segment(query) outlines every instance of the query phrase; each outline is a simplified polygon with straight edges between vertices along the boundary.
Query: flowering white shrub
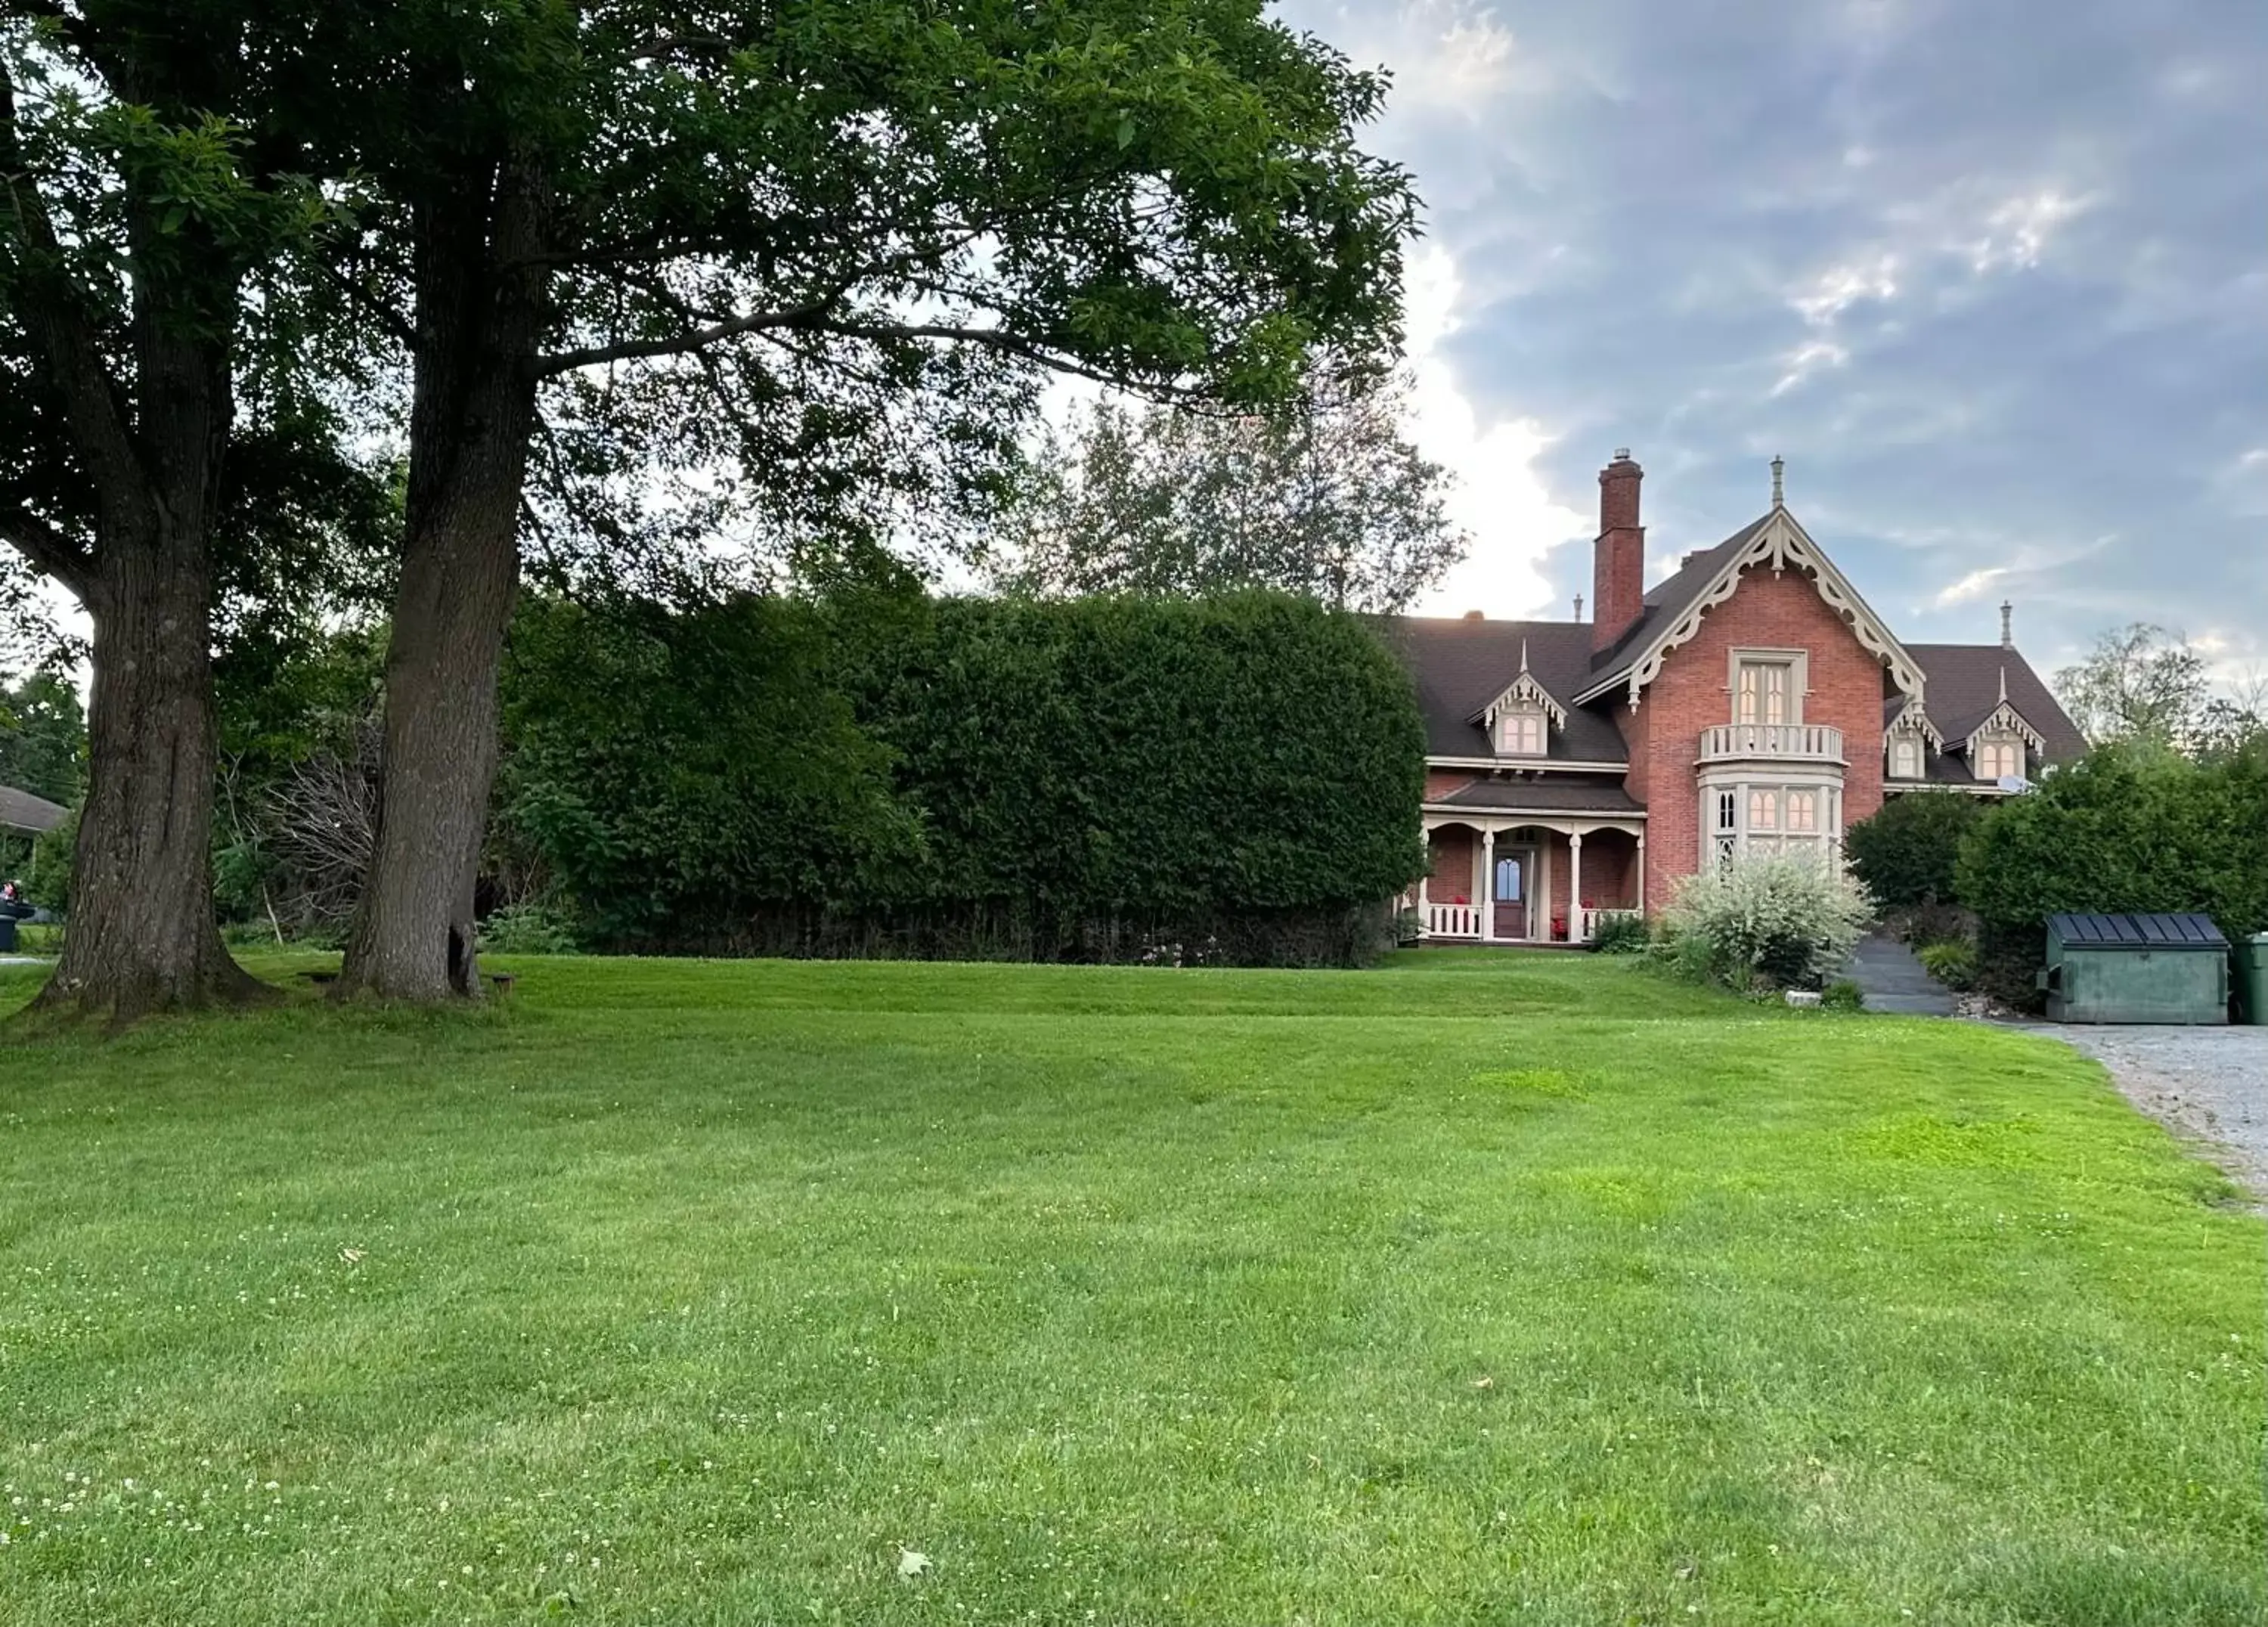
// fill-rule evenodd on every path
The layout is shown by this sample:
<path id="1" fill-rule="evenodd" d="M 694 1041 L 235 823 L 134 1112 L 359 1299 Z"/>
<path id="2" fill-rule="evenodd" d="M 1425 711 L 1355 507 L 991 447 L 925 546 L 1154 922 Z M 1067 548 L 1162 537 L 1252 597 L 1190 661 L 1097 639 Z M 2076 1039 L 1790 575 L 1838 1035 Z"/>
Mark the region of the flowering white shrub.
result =
<path id="1" fill-rule="evenodd" d="M 1668 917 L 1674 960 L 1742 990 L 1758 984 L 1814 987 L 1845 958 L 1875 912 L 1869 893 L 1840 865 L 1806 856 L 1750 856 L 1689 878 L 1680 886 Z"/>

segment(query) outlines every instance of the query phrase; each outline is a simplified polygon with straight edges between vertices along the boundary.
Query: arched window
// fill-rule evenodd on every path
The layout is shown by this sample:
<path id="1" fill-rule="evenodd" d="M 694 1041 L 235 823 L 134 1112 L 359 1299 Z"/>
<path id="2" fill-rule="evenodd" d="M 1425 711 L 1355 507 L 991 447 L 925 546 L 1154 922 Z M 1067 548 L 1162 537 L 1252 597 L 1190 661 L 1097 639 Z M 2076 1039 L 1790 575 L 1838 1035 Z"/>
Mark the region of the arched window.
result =
<path id="1" fill-rule="evenodd" d="M 1497 902 L 1512 903 L 1522 902 L 1522 863 L 1519 858 L 1505 858 L 1496 860 L 1495 882 L 1492 896 Z"/>
<path id="2" fill-rule="evenodd" d="M 1979 780 L 1993 780 L 2021 776 L 2023 771 L 2023 755 L 2021 743 L 2012 739 L 1981 740 L 1977 747 L 1975 772 Z"/>
<path id="3" fill-rule="evenodd" d="M 1890 757 L 1890 776 L 1896 778 L 1918 778 L 1920 772 L 1919 742 L 1909 737 L 1893 740 Z"/>
<path id="4" fill-rule="evenodd" d="M 1503 714 L 1500 719 L 1501 739 L 1500 750 L 1503 755 L 1516 756 L 1543 756 L 1546 750 L 1545 718 L 1540 711 L 1512 710 Z"/>

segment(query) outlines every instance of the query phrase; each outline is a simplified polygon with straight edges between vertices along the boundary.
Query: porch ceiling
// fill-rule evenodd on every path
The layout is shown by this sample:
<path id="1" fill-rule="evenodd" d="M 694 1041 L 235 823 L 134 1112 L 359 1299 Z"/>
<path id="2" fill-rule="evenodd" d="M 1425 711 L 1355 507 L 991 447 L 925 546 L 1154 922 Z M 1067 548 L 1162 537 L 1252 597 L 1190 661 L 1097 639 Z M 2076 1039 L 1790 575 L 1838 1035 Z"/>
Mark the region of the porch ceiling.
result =
<path id="1" fill-rule="evenodd" d="M 1643 815 L 1644 808 L 1618 784 L 1598 783 L 1530 782 L 1480 780 L 1444 796 L 1427 800 L 1427 807 L 1469 809 L 1491 813 L 1594 814 L 1609 816 Z"/>

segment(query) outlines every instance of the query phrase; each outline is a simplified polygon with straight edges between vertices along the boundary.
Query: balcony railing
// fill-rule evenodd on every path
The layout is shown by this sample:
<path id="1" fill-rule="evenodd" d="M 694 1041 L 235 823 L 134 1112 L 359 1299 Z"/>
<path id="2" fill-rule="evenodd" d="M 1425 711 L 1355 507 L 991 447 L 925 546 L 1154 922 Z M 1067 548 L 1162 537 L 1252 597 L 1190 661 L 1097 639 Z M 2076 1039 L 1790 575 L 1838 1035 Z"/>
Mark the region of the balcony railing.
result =
<path id="1" fill-rule="evenodd" d="M 1743 760 L 1841 764 L 1845 762 L 1843 732 L 1829 725 L 1738 723 L 1709 726 L 1702 733 L 1698 761 L 1702 763 Z"/>

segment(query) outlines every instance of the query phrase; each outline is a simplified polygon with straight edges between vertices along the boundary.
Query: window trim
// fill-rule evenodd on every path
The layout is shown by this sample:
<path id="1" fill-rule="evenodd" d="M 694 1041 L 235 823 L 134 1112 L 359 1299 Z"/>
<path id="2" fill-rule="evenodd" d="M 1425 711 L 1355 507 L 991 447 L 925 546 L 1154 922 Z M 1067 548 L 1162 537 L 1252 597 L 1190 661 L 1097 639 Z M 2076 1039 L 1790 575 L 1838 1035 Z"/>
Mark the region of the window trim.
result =
<path id="1" fill-rule="evenodd" d="M 1542 708 L 1532 706 L 1511 706 L 1499 710 L 1497 719 L 1498 755 L 1520 759 L 1542 758 L 1548 755 L 1550 746 L 1550 717 Z M 1513 725 L 1532 723 L 1535 725 L 1536 746 L 1532 749 L 1513 746 L 1511 737 Z"/>
<path id="2" fill-rule="evenodd" d="M 1980 782 L 1995 783 L 2003 778 L 2026 777 L 2027 759 L 2022 740 L 2012 733 L 1981 737 L 1975 745 L 1976 760 L 1972 764 L 1972 774 Z M 1989 773 L 1984 770 L 1988 761 L 1998 763 L 2005 760 L 2014 765 L 2002 771 Z"/>
<path id="3" fill-rule="evenodd" d="M 1746 666 L 1778 666 L 1788 669 L 1788 716 L 1778 725 L 1769 724 L 1762 718 L 1753 720 L 1758 726 L 1795 726 L 1804 723 L 1805 698 L 1809 693 L 1808 650 L 1798 648 L 1736 647 L 1728 651 L 1727 673 L 1727 720 L 1736 725 L 1745 721 L 1739 716 L 1742 670 Z"/>

